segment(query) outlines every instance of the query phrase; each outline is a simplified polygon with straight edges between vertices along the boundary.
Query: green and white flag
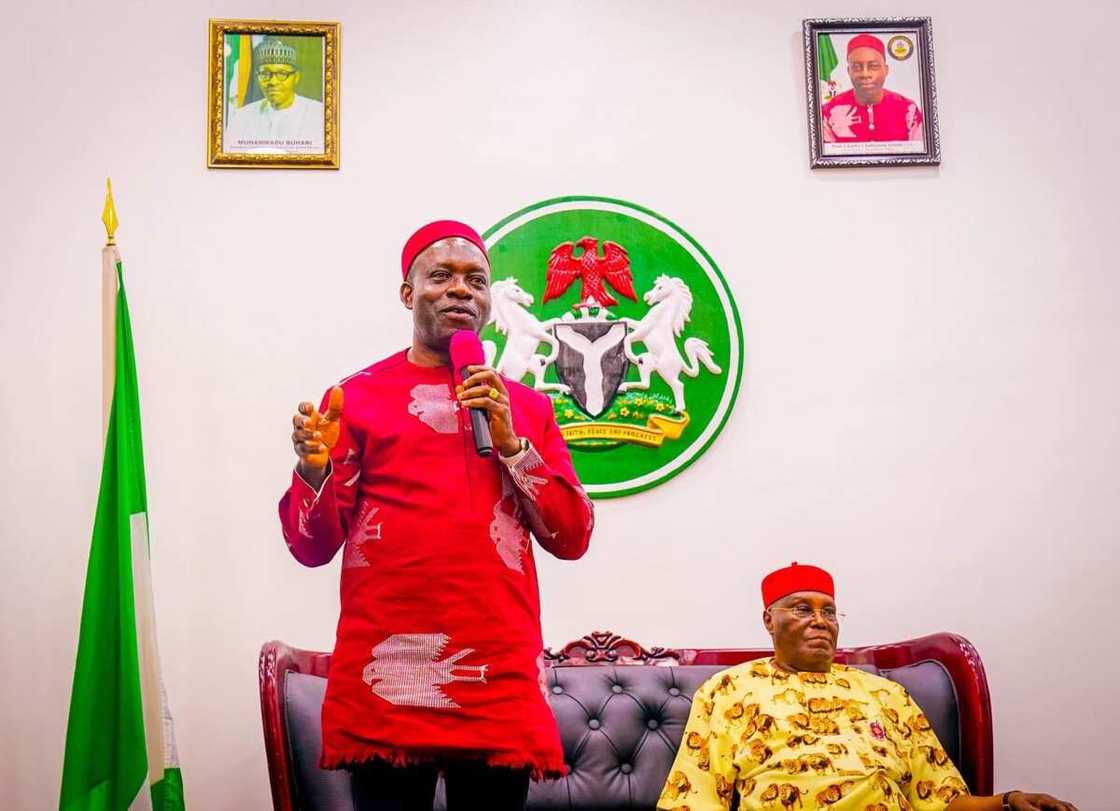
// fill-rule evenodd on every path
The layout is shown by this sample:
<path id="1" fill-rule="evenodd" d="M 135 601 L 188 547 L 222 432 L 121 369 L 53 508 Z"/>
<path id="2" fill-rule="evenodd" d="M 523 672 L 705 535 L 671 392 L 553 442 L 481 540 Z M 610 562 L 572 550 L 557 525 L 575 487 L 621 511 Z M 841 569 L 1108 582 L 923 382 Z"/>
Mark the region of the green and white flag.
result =
<path id="1" fill-rule="evenodd" d="M 838 83 L 832 75 L 839 63 L 830 35 L 826 33 L 818 34 L 818 78 L 820 83 L 821 103 L 828 103 L 838 92 Z"/>
<path id="2" fill-rule="evenodd" d="M 114 247 L 108 245 L 102 259 L 116 284 L 112 400 L 106 435 L 104 461 L 88 567 L 69 718 L 59 806 L 60 811 L 151 809 L 155 811 L 181 811 L 185 806 L 172 725 L 161 680 L 154 619 L 148 539 L 147 506 L 136 367 L 121 263 Z"/>

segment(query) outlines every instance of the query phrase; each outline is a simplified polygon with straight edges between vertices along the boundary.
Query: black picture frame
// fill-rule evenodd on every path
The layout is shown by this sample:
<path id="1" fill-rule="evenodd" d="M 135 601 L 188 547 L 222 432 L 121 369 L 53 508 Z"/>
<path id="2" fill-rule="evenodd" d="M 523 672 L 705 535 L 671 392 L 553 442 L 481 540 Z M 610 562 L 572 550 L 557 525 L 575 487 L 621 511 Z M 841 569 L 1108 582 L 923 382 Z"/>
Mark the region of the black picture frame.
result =
<path id="1" fill-rule="evenodd" d="M 938 119 L 931 17 L 840 18 L 812 18 L 803 20 L 803 38 L 806 79 L 806 99 L 811 168 L 934 165 L 941 164 L 941 146 Z M 888 68 L 913 58 L 917 60 L 916 74 L 918 90 L 914 99 L 891 91 L 895 102 L 890 111 L 893 120 L 905 115 L 905 123 L 891 126 L 889 118 L 884 133 L 908 125 L 908 139 L 876 140 L 869 131 L 875 129 L 872 108 L 865 108 L 871 115 L 871 123 L 867 124 L 858 104 L 844 105 L 847 96 L 841 93 L 834 96 L 841 104 L 833 104 L 824 112 L 831 99 L 821 86 L 836 84 L 820 77 L 822 46 L 828 63 L 833 34 L 846 41 L 859 34 L 868 34 L 876 38 L 887 37 L 883 59 Z M 830 77 L 846 62 L 847 55 L 832 50 L 837 64 Z M 912 84 L 915 70 L 907 66 Z M 885 89 L 890 91 L 888 71 Z M 921 122 L 909 127 L 912 118 Z M 829 35 L 825 42 L 820 35 Z"/>

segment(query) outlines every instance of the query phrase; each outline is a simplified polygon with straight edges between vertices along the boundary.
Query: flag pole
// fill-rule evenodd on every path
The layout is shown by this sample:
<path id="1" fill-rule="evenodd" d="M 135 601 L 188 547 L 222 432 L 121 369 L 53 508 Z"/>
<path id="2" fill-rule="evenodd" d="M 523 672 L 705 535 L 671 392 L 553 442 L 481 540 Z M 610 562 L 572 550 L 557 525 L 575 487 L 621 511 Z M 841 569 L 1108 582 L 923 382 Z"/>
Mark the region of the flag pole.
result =
<path id="1" fill-rule="evenodd" d="M 114 432 L 105 434 L 105 448 L 87 570 L 59 796 L 59 811 L 146 809 L 150 811 L 185 811 L 184 791 L 171 718 L 161 681 L 156 634 L 138 386 L 131 328 L 120 260 L 113 235 L 119 225 L 108 180 L 103 217 L 108 239 L 102 251 L 103 355 L 104 408 Z"/>
<path id="2" fill-rule="evenodd" d="M 102 250 L 102 318 L 103 438 L 107 432 L 111 409 L 115 382 L 116 303 L 117 285 L 117 265 L 120 259 L 115 240 L 115 232 L 119 224 L 112 195 L 111 182 L 107 177 L 105 200 L 101 219 L 105 226 L 108 240 Z"/>

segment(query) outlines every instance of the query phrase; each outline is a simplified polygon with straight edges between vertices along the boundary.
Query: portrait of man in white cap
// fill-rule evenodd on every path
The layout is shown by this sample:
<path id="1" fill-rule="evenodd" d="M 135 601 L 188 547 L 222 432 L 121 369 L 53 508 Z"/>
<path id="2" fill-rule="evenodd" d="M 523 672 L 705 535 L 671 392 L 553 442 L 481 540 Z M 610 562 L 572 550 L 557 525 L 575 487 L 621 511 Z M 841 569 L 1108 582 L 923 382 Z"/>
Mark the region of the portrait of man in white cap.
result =
<path id="1" fill-rule="evenodd" d="M 321 153 L 324 149 L 324 106 L 321 101 L 297 94 L 296 89 L 303 75 L 297 56 L 296 48 L 275 37 L 268 36 L 253 48 L 252 59 L 254 78 L 263 97 L 240 107 L 229 106 L 223 138 L 224 150 L 228 152 L 283 153 Z"/>

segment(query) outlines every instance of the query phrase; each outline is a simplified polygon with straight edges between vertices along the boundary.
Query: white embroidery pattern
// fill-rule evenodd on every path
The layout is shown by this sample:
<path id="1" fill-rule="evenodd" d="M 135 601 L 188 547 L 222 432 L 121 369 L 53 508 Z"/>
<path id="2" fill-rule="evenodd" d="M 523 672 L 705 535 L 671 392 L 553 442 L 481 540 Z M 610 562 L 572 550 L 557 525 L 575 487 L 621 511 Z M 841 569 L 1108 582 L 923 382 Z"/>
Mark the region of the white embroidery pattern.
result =
<path id="1" fill-rule="evenodd" d="M 355 448 L 349 448 L 344 459 L 339 462 L 339 473 L 342 474 L 342 468 L 355 464 L 358 460 L 358 454 Z M 355 470 L 354 475 L 342 483 L 344 487 L 353 487 L 359 479 L 361 474 L 361 468 L 359 464 Z"/>
<path id="2" fill-rule="evenodd" d="M 370 372 L 363 370 L 355 373 L 347 377 L 342 379 L 337 385 L 341 386 L 345 385 L 349 381 L 361 376 L 371 376 Z"/>
<path id="3" fill-rule="evenodd" d="M 364 555 L 359 546 L 351 541 L 347 541 L 344 550 L 344 554 L 342 564 L 342 569 L 355 568 L 366 568 L 371 565 Z"/>
<path id="4" fill-rule="evenodd" d="M 516 500 L 508 498 L 512 495 L 512 490 L 504 476 L 502 477 L 503 493 L 493 510 L 493 518 L 489 528 L 491 538 L 495 544 L 496 550 L 503 563 L 513 571 L 524 574 L 522 557 L 530 542 L 528 530 L 520 520 L 519 509 Z M 511 503 L 512 512 L 504 508 L 507 503 Z"/>
<path id="5" fill-rule="evenodd" d="M 509 472 L 514 482 L 521 491 L 532 500 L 536 501 L 539 487 L 547 483 L 547 479 L 532 475 L 530 471 L 545 467 L 545 462 L 531 444 L 524 456 L 515 463 L 507 466 Z"/>
<path id="6" fill-rule="evenodd" d="M 366 501 L 359 510 L 358 518 L 351 530 L 345 546 L 342 568 L 370 567 L 370 563 L 361 550 L 362 546 L 368 542 L 381 539 L 382 521 L 374 524 L 372 519 L 379 512 L 379 508 Z"/>
<path id="7" fill-rule="evenodd" d="M 298 513 L 298 530 L 300 535 L 308 539 L 313 537 L 310 527 L 309 515 L 302 506 L 301 507 Z"/>
<path id="8" fill-rule="evenodd" d="M 537 658 L 536 662 L 538 669 L 538 680 L 540 689 L 542 694 L 547 701 L 549 697 L 548 678 L 543 651 Z"/>
<path id="9" fill-rule="evenodd" d="M 393 634 L 371 649 L 373 659 L 362 671 L 362 681 L 371 687 L 371 692 L 394 705 L 454 709 L 461 706 L 443 692 L 440 686 L 456 681 L 486 683 L 486 665 L 476 666 L 456 664 L 459 660 L 475 652 L 472 648 L 466 648 L 445 659 L 439 659 L 450 640 L 448 635 L 441 633 L 425 634 Z"/>
<path id="10" fill-rule="evenodd" d="M 452 434 L 458 432 L 459 424 L 457 413 L 459 406 L 458 402 L 452 398 L 449 388 L 445 385 L 437 384 L 417 384 L 410 392 L 412 399 L 407 408 L 409 412 L 438 433 Z"/>
<path id="11" fill-rule="evenodd" d="M 586 513 L 589 535 L 593 531 L 595 523 L 595 511 L 593 503 L 582 488 L 579 488 L 579 494 Z"/>
<path id="12" fill-rule="evenodd" d="M 828 123 L 837 137 L 846 138 L 856 138 L 851 126 L 863 122 L 858 113 L 858 108 L 851 105 L 836 105 L 830 110 Z"/>

